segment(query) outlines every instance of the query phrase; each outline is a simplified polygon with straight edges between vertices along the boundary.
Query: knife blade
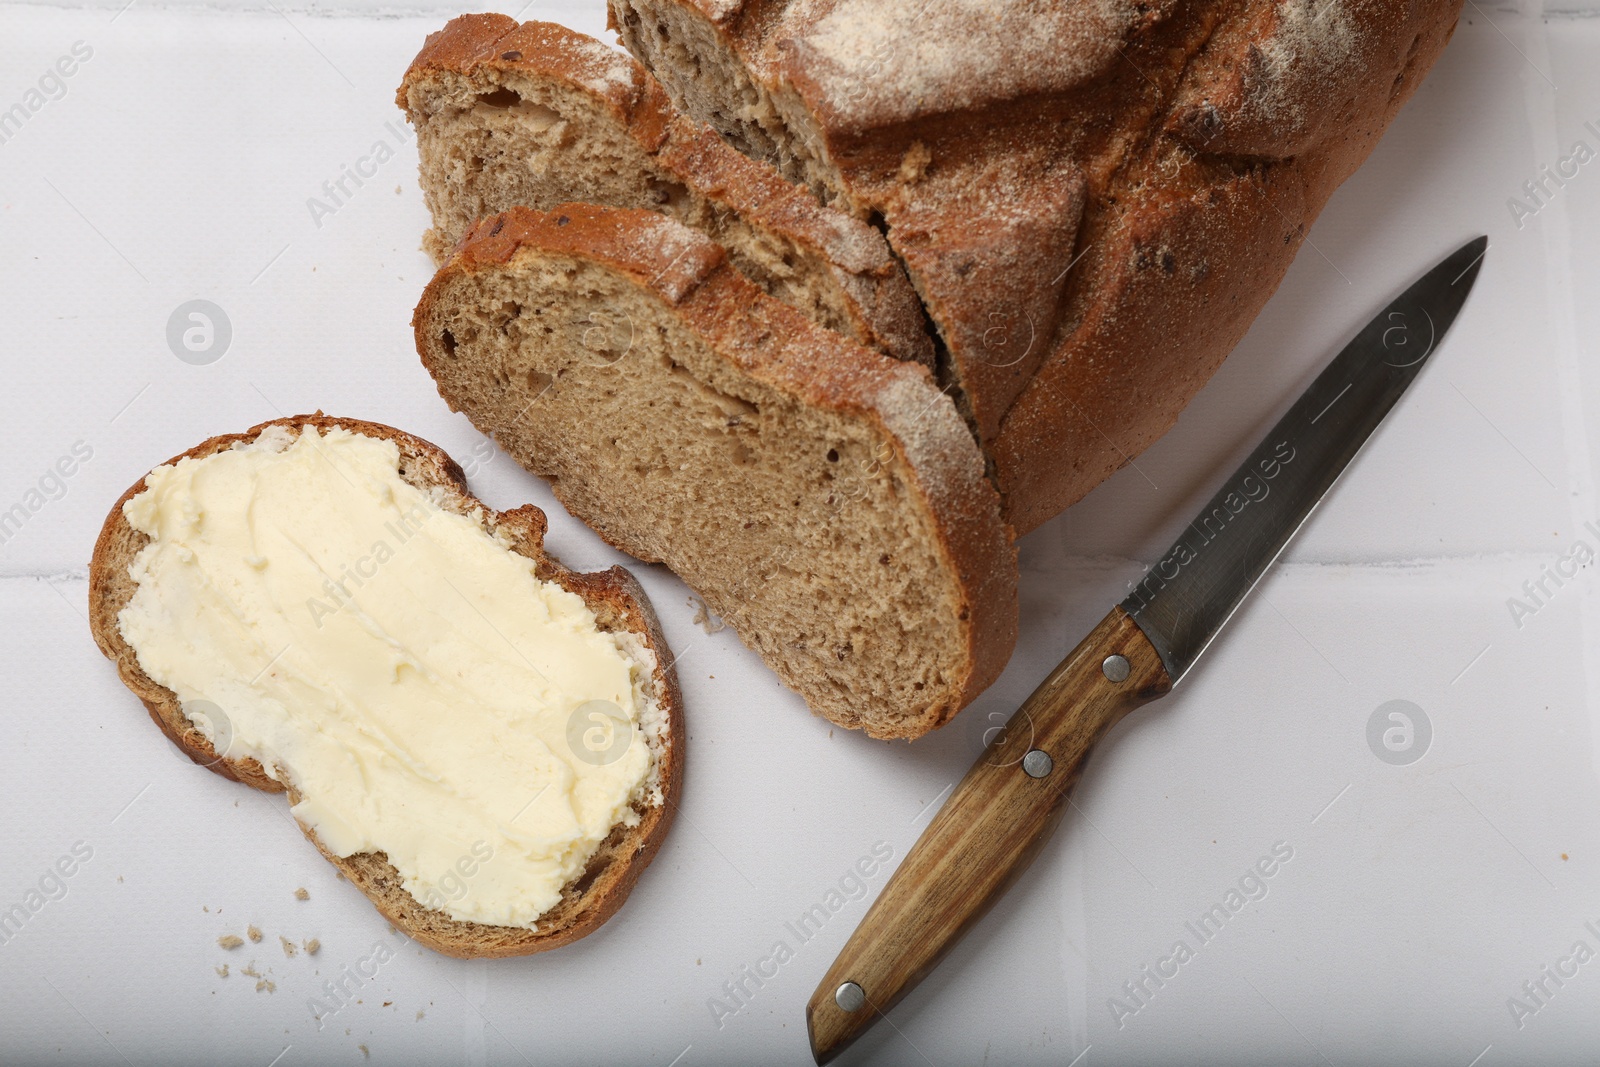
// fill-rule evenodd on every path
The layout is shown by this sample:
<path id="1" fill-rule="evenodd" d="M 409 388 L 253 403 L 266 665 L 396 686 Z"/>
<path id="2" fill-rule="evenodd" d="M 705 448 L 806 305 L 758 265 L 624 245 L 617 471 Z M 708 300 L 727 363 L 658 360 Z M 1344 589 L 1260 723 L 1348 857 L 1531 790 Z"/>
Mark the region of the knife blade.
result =
<path id="1" fill-rule="evenodd" d="M 902 861 L 818 986 L 807 1005 L 807 1026 L 814 1060 L 825 1065 L 876 1023 L 916 986 L 1024 871 L 1057 825 L 1094 744 L 1129 711 L 1165 694 L 1185 675 L 1302 525 L 1427 362 L 1460 311 L 1480 271 L 1488 240 L 1481 235 L 1447 256 L 1374 316 L 1332 360 L 1123 601 L 1052 671 L 991 742 Z"/>

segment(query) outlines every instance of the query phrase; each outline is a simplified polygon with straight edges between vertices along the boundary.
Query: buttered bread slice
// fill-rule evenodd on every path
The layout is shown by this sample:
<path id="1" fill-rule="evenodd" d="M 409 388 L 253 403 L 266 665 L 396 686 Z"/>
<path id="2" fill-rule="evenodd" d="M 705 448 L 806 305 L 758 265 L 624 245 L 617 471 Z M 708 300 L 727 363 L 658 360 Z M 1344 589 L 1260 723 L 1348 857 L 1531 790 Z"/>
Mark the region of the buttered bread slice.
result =
<path id="1" fill-rule="evenodd" d="M 306 836 L 401 929 L 428 947 L 456 956 L 505 956 L 548 949 L 589 933 L 615 911 L 662 840 L 681 768 L 677 687 L 655 619 L 634 580 L 619 568 L 587 576 L 567 571 L 543 553 L 544 516 L 531 506 L 499 514 L 470 496 L 459 468 L 430 443 L 376 424 L 306 415 L 211 440 L 149 473 L 111 510 L 91 563 L 91 620 L 97 642 L 164 732 L 195 760 L 232 779 L 287 795 Z"/>

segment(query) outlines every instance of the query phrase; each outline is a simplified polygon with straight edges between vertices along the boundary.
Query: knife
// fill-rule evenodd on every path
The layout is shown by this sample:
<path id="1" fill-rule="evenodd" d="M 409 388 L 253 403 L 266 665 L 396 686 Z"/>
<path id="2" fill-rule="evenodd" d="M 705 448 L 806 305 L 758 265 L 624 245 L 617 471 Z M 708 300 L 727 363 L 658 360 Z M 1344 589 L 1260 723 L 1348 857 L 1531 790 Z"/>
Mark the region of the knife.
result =
<path id="1" fill-rule="evenodd" d="M 1046 678 L 989 744 L 896 870 L 817 988 L 807 1007 L 807 1027 L 816 1064 L 830 1062 L 911 991 L 1024 871 L 1058 823 L 1093 746 L 1125 713 L 1165 694 L 1185 675 L 1417 375 L 1462 307 L 1481 267 L 1488 237 L 1479 236 L 1448 256 L 1384 308 L 1334 358 L 1135 588 Z"/>

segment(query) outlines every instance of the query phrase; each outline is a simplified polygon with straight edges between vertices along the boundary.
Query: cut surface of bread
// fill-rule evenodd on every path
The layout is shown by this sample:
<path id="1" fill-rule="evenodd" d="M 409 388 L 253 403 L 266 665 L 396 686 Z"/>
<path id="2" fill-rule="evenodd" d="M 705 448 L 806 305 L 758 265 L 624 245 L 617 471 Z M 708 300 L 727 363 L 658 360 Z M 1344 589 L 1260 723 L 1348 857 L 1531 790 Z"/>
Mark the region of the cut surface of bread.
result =
<path id="1" fill-rule="evenodd" d="M 734 265 L 767 291 L 826 326 L 898 358 L 931 364 L 933 348 L 916 294 L 880 233 L 858 219 L 824 208 L 808 189 L 793 185 L 771 167 L 741 155 L 708 128 L 679 115 L 659 85 L 631 58 L 562 26 L 486 14 L 461 16 L 432 36 L 407 73 L 396 98 L 418 132 L 421 182 L 434 222 L 423 247 L 441 264 L 475 220 L 519 205 L 546 210 L 568 201 L 657 210 L 706 233 L 725 246 Z"/>
<path id="2" fill-rule="evenodd" d="M 342 430 L 396 446 L 399 479 L 428 495 L 439 510 L 479 524 L 503 549 L 532 561 L 534 576 L 582 599 L 600 632 L 616 635 L 616 645 L 630 661 L 650 726 L 639 735 L 648 747 L 648 770 L 625 815 L 589 854 L 578 875 L 560 887 L 559 898 L 530 925 L 498 925 L 454 918 L 440 900 L 425 904 L 405 888 L 402 876 L 382 850 L 338 855 L 303 821 L 302 830 L 323 855 L 404 934 L 441 953 L 462 957 L 492 957 L 528 954 L 564 945 L 593 931 L 616 911 L 656 852 L 668 828 L 683 770 L 681 701 L 669 654 L 652 611 L 633 577 L 619 567 L 587 575 L 568 571 L 544 552 L 545 515 L 531 505 L 500 514 L 471 496 L 460 468 L 436 446 L 392 428 L 363 421 L 331 418 L 318 414 L 269 421 L 242 433 L 211 438 L 163 466 L 210 457 L 257 442 L 275 449 L 309 431 L 325 434 Z M 136 561 L 153 540 L 130 523 L 123 507 L 146 491 L 148 479 L 140 479 L 113 507 L 98 538 L 90 566 L 90 625 L 98 647 L 115 664 L 124 683 L 144 703 L 153 721 L 190 759 L 224 777 L 268 792 L 287 792 L 293 805 L 303 800 L 292 769 L 277 765 L 266 767 L 219 735 L 215 722 L 197 722 L 175 692 L 148 676 L 119 619 L 141 590 Z M 463 732 L 472 730 L 471 708 L 461 708 Z M 316 648 L 301 650 L 314 661 Z M 468 735 L 463 744 L 480 744 Z"/>
<path id="3" fill-rule="evenodd" d="M 1072 504 L 1168 430 L 1272 295 L 1329 195 L 1361 164 L 1453 34 L 1463 0 L 1141 0 L 937 3 L 912 9 L 876 0 L 608 0 L 610 25 L 685 112 L 843 210 L 882 221 L 889 244 L 904 261 L 948 356 L 940 382 L 953 388 L 986 452 L 1010 522 L 1023 534 Z"/>
<path id="4" fill-rule="evenodd" d="M 568 509 L 625 552 L 672 567 L 817 714 L 877 737 L 916 737 L 943 723 L 997 677 L 1017 639 L 1016 551 L 979 451 L 954 406 L 925 368 L 858 347 L 768 296 L 728 265 L 722 249 L 703 235 L 656 213 L 573 204 L 545 212 L 517 209 L 480 221 L 424 293 L 414 319 L 418 351 L 444 397 L 530 470 L 546 478 Z"/>

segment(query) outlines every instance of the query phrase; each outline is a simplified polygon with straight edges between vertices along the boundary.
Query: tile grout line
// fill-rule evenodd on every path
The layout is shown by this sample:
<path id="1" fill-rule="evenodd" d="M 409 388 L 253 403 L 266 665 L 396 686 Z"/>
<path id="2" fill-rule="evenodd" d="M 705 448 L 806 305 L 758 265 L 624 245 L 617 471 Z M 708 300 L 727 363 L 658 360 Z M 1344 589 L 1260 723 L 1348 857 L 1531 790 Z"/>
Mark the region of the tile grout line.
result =
<path id="1" fill-rule="evenodd" d="M 1564 481 L 1573 531 L 1581 531 L 1585 522 L 1598 518 L 1593 459 L 1589 447 L 1582 390 L 1584 374 L 1579 360 L 1577 310 L 1572 290 L 1573 259 L 1567 196 L 1557 196 L 1540 215 L 1538 234 L 1549 284 L 1545 288 L 1548 316 L 1554 331 L 1563 453 L 1568 467 Z M 1537 150 L 1560 151 L 1558 94 L 1545 91 L 1544 81 L 1524 81 L 1524 95 L 1527 119 Z M 1600 651 L 1593 648 L 1595 638 L 1600 635 L 1600 601 L 1585 595 L 1579 599 L 1579 625 L 1582 638 L 1585 693 L 1591 701 L 1600 690 Z M 1524 9 L 1519 11 L 1521 24 L 1532 27 L 1527 43 L 1531 54 L 1530 65 L 1541 63 L 1555 74 L 1547 27 Z M 1595 738 L 1590 764 L 1600 770 L 1600 737 Z"/>

